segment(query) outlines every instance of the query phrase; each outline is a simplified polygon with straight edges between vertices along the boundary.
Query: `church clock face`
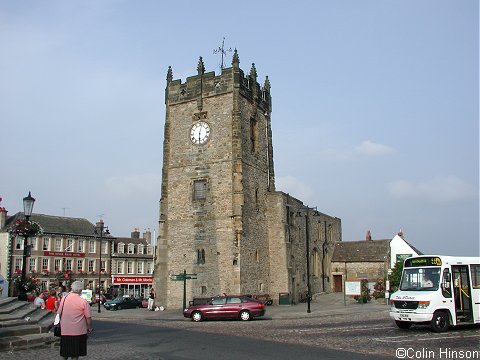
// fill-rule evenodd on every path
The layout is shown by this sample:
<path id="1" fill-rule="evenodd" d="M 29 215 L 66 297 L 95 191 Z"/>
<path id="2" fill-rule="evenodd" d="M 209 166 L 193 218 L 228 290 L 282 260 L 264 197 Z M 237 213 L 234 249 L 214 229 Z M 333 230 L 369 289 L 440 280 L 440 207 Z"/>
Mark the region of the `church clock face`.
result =
<path id="1" fill-rule="evenodd" d="M 202 121 L 198 121 L 192 125 L 190 133 L 190 140 L 191 140 L 193 144 L 202 145 L 200 144 L 205 144 L 208 140 L 210 136 L 210 127 L 207 122 Z"/>

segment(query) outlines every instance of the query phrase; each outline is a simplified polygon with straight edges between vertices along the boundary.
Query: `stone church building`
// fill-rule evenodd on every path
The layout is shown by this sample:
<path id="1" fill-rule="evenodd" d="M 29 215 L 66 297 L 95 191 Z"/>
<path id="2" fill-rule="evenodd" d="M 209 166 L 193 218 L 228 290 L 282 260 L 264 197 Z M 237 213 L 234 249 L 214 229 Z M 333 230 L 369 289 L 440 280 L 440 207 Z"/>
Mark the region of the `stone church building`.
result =
<path id="1" fill-rule="evenodd" d="M 168 307 L 181 307 L 183 297 L 183 281 L 173 281 L 173 275 L 183 273 L 196 274 L 196 279 L 187 280 L 186 298 L 214 296 L 221 294 L 268 294 L 278 303 L 279 293 L 288 293 L 291 303 L 304 299 L 307 292 L 307 261 L 309 266 L 311 294 L 330 290 L 331 257 L 336 242 L 341 241 L 341 220 L 309 208 L 299 200 L 275 188 L 274 164 L 271 123 L 272 101 L 268 76 L 261 86 L 257 81 L 257 71 L 253 63 L 248 76 L 240 69 L 238 53 L 235 49 L 231 67 L 222 69 L 220 75 L 206 71 L 201 57 L 198 63 L 198 75 L 187 78 L 185 82 L 174 80 L 170 66 L 167 73 L 165 96 L 166 110 L 163 151 L 163 166 L 157 247 L 154 280 L 158 303 Z"/>

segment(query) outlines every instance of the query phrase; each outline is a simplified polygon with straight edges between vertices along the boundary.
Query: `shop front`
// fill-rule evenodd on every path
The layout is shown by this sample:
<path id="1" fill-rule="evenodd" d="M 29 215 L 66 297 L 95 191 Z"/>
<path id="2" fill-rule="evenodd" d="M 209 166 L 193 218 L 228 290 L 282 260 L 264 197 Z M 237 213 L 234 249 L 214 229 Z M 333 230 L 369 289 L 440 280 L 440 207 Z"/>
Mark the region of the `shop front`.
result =
<path id="1" fill-rule="evenodd" d="M 152 275 L 142 276 L 134 276 L 112 275 L 112 281 L 110 289 L 110 293 L 114 296 L 128 296 L 148 298 L 149 291 L 152 286 Z"/>

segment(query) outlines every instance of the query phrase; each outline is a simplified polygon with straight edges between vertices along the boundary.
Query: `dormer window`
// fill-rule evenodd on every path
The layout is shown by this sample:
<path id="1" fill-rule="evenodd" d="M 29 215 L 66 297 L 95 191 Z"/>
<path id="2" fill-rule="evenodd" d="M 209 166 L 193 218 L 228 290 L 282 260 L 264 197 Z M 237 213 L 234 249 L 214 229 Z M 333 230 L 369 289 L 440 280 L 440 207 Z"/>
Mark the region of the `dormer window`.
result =
<path id="1" fill-rule="evenodd" d="M 129 244 L 128 247 L 128 254 L 133 254 L 136 252 L 134 251 L 135 247 L 134 244 Z"/>
<path id="2" fill-rule="evenodd" d="M 123 243 L 119 243 L 118 246 L 118 253 L 121 254 L 125 253 L 125 244 Z"/>
<path id="3" fill-rule="evenodd" d="M 138 254 L 144 254 L 144 245 L 140 244 L 138 246 Z"/>

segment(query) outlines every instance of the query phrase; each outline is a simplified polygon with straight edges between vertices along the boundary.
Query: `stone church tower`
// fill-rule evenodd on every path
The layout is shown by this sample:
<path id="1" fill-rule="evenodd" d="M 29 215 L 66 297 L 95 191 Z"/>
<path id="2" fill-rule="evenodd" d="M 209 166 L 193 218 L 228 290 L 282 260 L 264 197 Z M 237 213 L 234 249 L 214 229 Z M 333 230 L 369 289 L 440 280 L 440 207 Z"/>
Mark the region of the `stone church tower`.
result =
<path id="1" fill-rule="evenodd" d="M 206 73 L 202 58 L 198 61 L 197 75 L 187 78 L 185 83 L 173 79 L 172 68 L 168 69 L 165 95 L 166 115 L 164 132 L 163 163 L 159 224 L 154 284 L 158 303 L 170 307 L 180 307 L 183 296 L 183 282 L 171 281 L 171 276 L 184 272 L 197 274 L 197 279 L 187 281 L 187 299 L 224 294 L 260 294 L 269 293 L 273 296 L 279 291 L 293 292 L 294 282 L 302 276 L 293 274 L 297 269 L 290 270 L 292 254 L 285 242 L 291 240 L 288 220 L 295 211 L 288 202 L 290 196 L 275 191 L 272 138 L 270 119 L 272 108 L 268 76 L 261 86 L 257 81 L 257 74 L 254 63 L 246 76 L 239 66 L 239 57 L 235 49 L 231 68 L 224 68 L 217 77 L 214 72 Z M 294 198 L 299 207 L 304 205 Z"/>

